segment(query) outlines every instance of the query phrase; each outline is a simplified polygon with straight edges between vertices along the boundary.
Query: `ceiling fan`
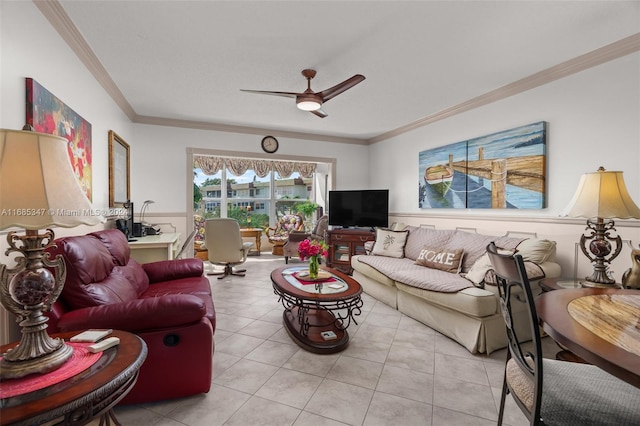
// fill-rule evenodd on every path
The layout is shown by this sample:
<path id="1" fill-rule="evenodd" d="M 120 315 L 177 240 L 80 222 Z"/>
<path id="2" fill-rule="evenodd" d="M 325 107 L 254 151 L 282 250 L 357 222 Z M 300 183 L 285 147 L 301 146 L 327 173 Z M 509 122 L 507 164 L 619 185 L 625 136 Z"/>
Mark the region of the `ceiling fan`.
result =
<path id="1" fill-rule="evenodd" d="M 272 95 L 295 98 L 297 107 L 302 110 L 308 111 L 322 118 L 326 117 L 327 113 L 322 110 L 322 105 L 329 100 L 356 85 L 365 79 L 364 75 L 357 74 L 346 80 L 328 89 L 318 92 L 312 91 L 310 84 L 311 80 L 316 76 L 316 71 L 312 69 L 304 69 L 301 74 L 307 79 L 308 87 L 303 93 L 290 92 L 268 91 L 249 90 L 241 89 L 241 91 L 252 93 Z"/>

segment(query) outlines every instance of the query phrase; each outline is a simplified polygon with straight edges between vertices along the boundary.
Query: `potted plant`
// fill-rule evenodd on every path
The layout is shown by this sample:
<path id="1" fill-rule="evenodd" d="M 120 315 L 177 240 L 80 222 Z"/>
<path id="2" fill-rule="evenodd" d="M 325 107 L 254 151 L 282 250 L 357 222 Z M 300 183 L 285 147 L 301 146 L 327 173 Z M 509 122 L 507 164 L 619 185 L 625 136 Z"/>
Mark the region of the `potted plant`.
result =
<path id="1" fill-rule="evenodd" d="M 295 204 L 295 211 L 301 215 L 302 215 L 306 223 L 307 219 L 311 220 L 313 215 L 317 210 L 319 206 L 317 203 L 308 200 L 303 202 Z"/>

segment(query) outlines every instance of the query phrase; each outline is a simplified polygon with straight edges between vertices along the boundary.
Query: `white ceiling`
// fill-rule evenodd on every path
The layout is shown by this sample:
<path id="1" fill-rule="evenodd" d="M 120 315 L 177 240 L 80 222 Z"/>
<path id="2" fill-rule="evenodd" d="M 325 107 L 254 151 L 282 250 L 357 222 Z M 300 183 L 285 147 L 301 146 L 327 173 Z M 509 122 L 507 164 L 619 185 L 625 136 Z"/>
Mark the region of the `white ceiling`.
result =
<path id="1" fill-rule="evenodd" d="M 292 132 L 297 132 L 367 140 L 399 128 L 639 32 L 640 28 L 640 2 L 636 1 L 319 1 L 116 1 L 60 0 L 60 3 L 139 118 L 155 117 Z M 310 86 L 319 92 L 359 73 L 366 76 L 366 80 L 324 104 L 328 117 L 323 119 L 295 107 L 295 99 L 245 93 L 241 89 L 303 92 L 307 84 L 300 73 L 303 68 L 315 68 L 318 74 Z"/>

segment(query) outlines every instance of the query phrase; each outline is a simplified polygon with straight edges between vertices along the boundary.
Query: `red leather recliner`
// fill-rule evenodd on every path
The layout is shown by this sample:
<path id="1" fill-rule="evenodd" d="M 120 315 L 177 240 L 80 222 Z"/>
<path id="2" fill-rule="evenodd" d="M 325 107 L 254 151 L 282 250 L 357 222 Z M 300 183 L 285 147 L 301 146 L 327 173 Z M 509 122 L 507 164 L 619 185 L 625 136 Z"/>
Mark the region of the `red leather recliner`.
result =
<path id="1" fill-rule="evenodd" d="M 130 251 L 124 234 L 119 230 L 111 229 L 80 236 L 60 238 L 55 241 L 57 247 L 48 249 L 52 256 L 60 254 L 66 262 L 67 276 L 62 294 L 49 313 L 48 332 L 111 328 L 135 333 L 145 341 L 148 347 L 148 355 L 140 370 L 137 383 L 121 403 L 127 404 L 166 400 L 209 391 L 212 377 L 215 322 L 215 312 L 208 279 L 203 274 L 203 265 L 200 259 L 184 259 L 140 264 L 130 257 Z"/>

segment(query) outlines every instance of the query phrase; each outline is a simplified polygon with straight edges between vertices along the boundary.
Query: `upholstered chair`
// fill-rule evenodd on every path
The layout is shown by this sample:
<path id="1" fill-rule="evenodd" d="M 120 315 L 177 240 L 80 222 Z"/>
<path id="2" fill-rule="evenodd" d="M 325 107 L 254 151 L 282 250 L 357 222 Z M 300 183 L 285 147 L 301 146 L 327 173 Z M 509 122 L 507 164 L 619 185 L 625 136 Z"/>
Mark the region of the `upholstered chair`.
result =
<path id="1" fill-rule="evenodd" d="M 532 425 L 640 425 L 640 411 L 637 406 L 640 399 L 640 390 L 592 365 L 543 358 L 539 324 L 534 299 L 522 256 L 518 254 L 501 254 L 493 242 L 486 249 L 497 277 L 500 300 L 508 338 L 508 349 L 499 412 L 498 425 L 502 425 L 507 394 L 511 394 L 516 403 Z M 513 315 L 514 310 L 521 309 L 522 304 L 526 305 L 528 316 Z M 534 339 L 526 343 L 521 337 L 527 328 Z M 522 318 L 526 318 L 526 324 L 520 323 Z"/>
<path id="2" fill-rule="evenodd" d="M 221 279 L 229 275 L 245 276 L 246 269 L 234 269 L 234 266 L 240 265 L 246 261 L 248 253 L 254 244 L 253 242 L 243 242 L 238 221 L 234 219 L 226 218 L 207 219 L 205 227 L 205 245 L 208 252 L 208 260 L 214 265 L 224 266 L 224 272 L 209 272 L 208 275 L 222 275 L 217 279 Z"/>
<path id="3" fill-rule="evenodd" d="M 321 241 L 325 241 L 328 228 L 328 216 L 323 214 L 317 221 L 311 233 L 301 232 L 292 232 L 283 246 L 283 253 L 285 261 L 288 265 L 289 258 L 294 258 L 299 257 L 298 248 L 300 242 L 306 239 Z"/>
<path id="4" fill-rule="evenodd" d="M 303 219 L 300 215 L 294 214 L 288 214 L 282 216 L 277 222 L 275 227 L 269 227 L 265 229 L 265 233 L 269 241 L 272 245 L 272 254 L 277 255 L 283 255 L 283 246 L 288 241 L 290 232 L 300 232 L 304 231 L 304 224 Z"/>

